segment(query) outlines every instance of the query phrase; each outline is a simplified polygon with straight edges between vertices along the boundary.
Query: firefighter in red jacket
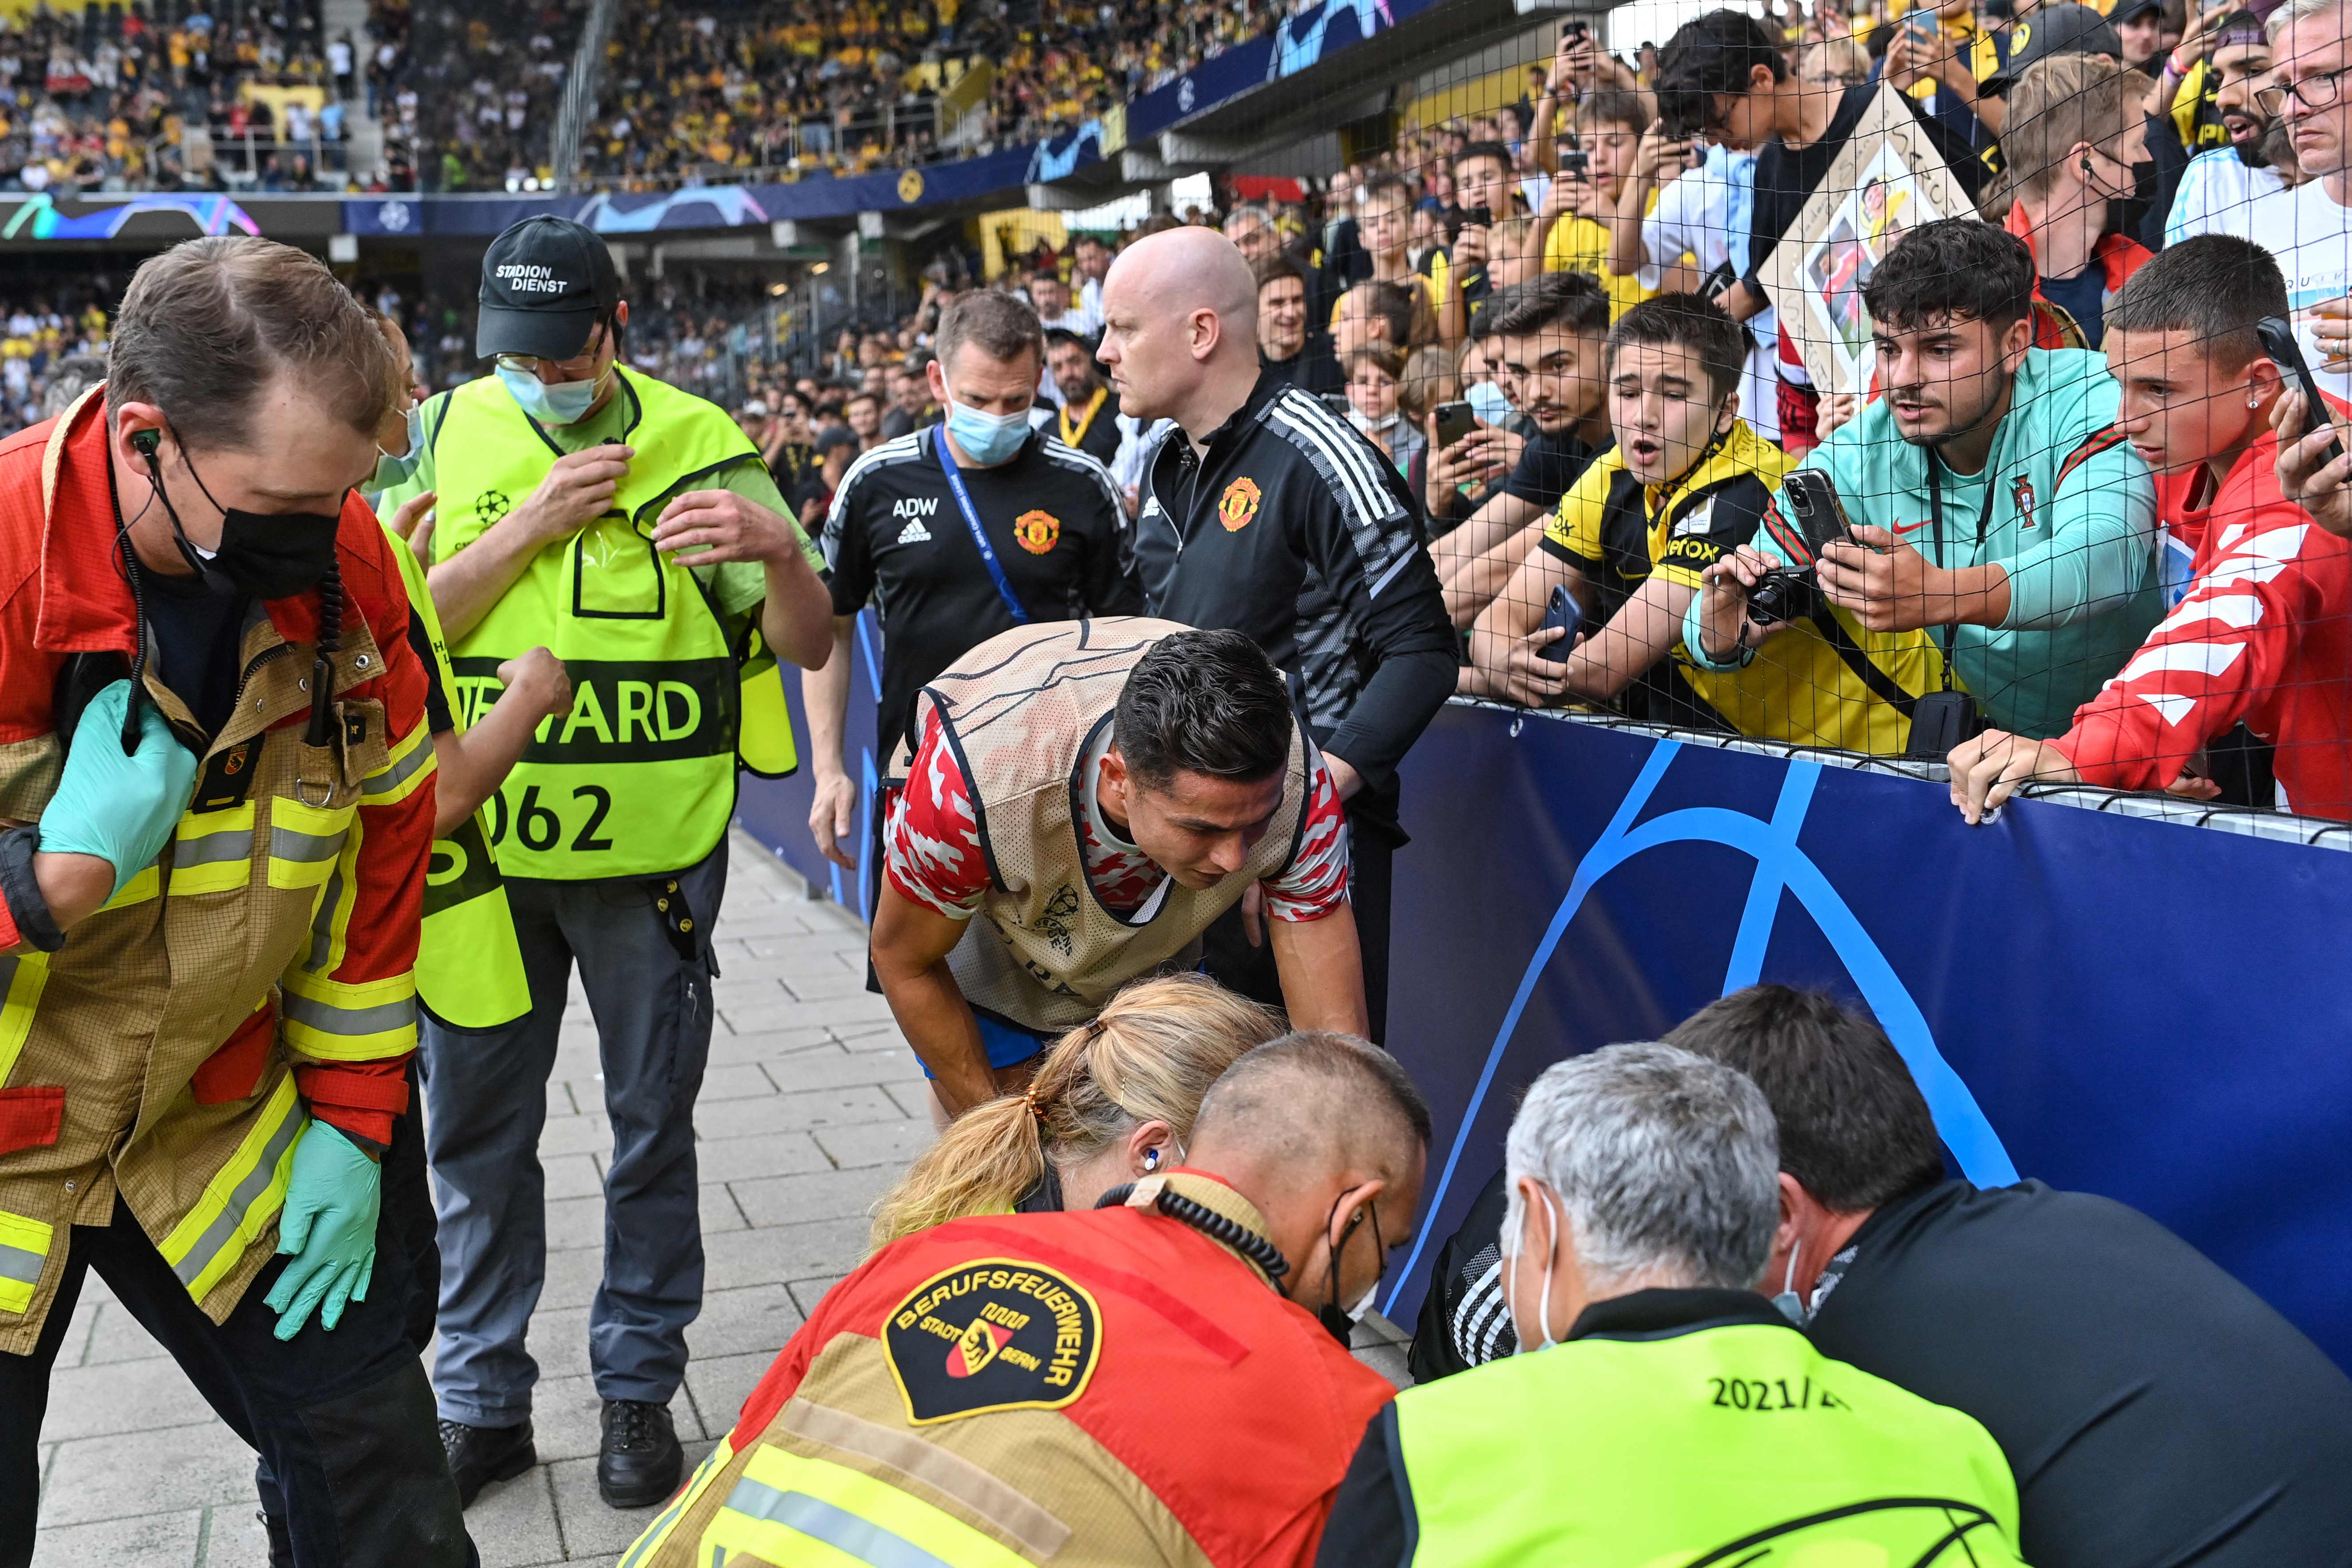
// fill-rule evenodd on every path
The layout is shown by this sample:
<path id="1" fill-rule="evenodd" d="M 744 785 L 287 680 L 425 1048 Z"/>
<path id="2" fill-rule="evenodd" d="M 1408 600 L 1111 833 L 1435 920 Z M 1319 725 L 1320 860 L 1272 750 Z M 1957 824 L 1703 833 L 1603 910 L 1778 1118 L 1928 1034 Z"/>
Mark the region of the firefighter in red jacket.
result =
<path id="1" fill-rule="evenodd" d="M 1097 1210 L 955 1221 L 892 1243 L 830 1292 L 749 1398 L 735 1426 L 625 1560 L 635 1568 L 704 1568 L 717 1561 L 915 1563 L 978 1568 L 1050 1563 L 1232 1567 L 1310 1563 L 1361 1426 L 1394 1391 L 1348 1354 L 1343 1336 L 1377 1282 L 1388 1249 L 1406 1241 L 1424 1169 L 1428 1111 L 1394 1060 L 1349 1037 L 1308 1032 L 1283 1037 L 1245 1055 L 1213 1088 L 1200 1110 L 1188 1164 L 1114 1191 Z"/>
<path id="2" fill-rule="evenodd" d="M 262 1460 L 275 1559 L 304 1568 L 460 1568 L 473 1560 L 435 1426 L 432 1394 L 405 1330 L 411 1260 L 380 1232 L 380 1158 L 408 1100 L 403 1068 L 415 1043 L 414 969 L 436 803 L 425 671 L 411 644 L 408 605 L 383 532 L 352 490 L 377 465 L 376 428 L 396 394 L 397 370 L 375 323 L 320 261 L 259 238 L 212 238 L 176 247 L 141 266 L 114 322 L 110 380 L 55 420 L 0 442 L 0 1568 L 23 1568 L 32 1556 L 47 1381 L 87 1274 L 93 1268 Z"/>
<path id="3" fill-rule="evenodd" d="M 2106 354 L 2123 390 L 2117 424 L 2158 476 L 2160 523 L 2193 557 L 2187 591 L 2115 679 L 2078 710 L 2067 733 L 2042 743 L 1991 731 L 1957 747 L 1950 756 L 1951 796 L 1971 823 L 2003 802 L 2020 783 L 2082 784 L 2212 797 L 2218 787 L 2194 772 L 2200 751 L 2242 721 L 2273 747 L 2281 805 L 2303 814 L 2352 820 L 2352 544 L 2326 531 L 2279 489 L 2271 414 L 2283 391 L 2280 368 L 2264 354 L 2253 328 L 2258 318 L 2288 316 L 2286 287 L 2275 261 L 2252 243 L 2219 234 L 2195 237 L 2158 254 L 2127 280 L 2108 314 Z"/>

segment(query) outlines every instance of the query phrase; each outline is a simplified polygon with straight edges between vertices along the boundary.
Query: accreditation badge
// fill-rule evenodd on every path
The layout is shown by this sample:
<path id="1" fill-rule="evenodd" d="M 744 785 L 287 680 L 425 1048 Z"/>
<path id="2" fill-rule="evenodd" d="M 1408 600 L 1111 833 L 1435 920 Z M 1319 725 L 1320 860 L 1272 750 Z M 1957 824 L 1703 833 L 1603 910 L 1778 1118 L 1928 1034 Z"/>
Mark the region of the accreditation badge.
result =
<path id="1" fill-rule="evenodd" d="M 994 1411 L 1064 1408 L 1084 1393 L 1098 1355 L 1101 1333 L 1100 1310 L 1089 1292 L 1055 1271 L 1016 1258 L 986 1258 L 962 1264 L 928 1279 L 900 1301 L 885 1322 L 882 1337 L 892 1373 L 906 1401 L 910 1424 L 920 1426 Z"/>

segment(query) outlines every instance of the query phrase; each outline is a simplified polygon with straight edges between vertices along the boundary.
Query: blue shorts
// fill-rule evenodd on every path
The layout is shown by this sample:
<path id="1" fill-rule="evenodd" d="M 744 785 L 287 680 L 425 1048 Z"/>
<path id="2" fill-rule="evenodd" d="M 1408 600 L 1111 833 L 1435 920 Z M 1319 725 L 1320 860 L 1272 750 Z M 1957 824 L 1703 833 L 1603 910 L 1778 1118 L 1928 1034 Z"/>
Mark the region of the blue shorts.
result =
<path id="1" fill-rule="evenodd" d="M 992 1068 L 1003 1068 L 1029 1059 L 1040 1054 L 1058 1035 L 1040 1035 L 975 1012 L 975 1017 L 988 1062 Z M 924 1069 L 927 1078 L 935 1079 L 936 1075 L 927 1065 Z"/>

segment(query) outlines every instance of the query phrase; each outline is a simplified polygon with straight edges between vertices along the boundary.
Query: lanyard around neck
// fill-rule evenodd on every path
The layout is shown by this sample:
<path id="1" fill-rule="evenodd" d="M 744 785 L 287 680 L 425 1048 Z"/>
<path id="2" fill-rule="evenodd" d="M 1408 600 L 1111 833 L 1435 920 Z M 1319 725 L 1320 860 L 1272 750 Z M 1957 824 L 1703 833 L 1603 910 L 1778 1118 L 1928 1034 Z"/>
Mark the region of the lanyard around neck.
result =
<path id="1" fill-rule="evenodd" d="M 1017 625 L 1028 625 L 1032 618 L 1018 599 L 981 522 L 950 450 L 947 433 L 943 426 L 934 431 L 934 447 L 954 498 L 984 564 L 1009 614 Z"/>
<path id="2" fill-rule="evenodd" d="M 1098 388 L 1087 405 L 1085 416 L 1074 431 L 1069 421 L 1069 410 L 1066 405 L 1059 411 L 1060 437 L 1066 445 L 1076 448 L 1086 436 L 1108 398 L 1108 388 Z"/>
<path id="3" fill-rule="evenodd" d="M 1925 452 L 1931 515 L 1931 534 L 1937 567 L 1948 570 L 1944 542 L 1944 519 L 1940 479 L 1943 464 L 1931 447 Z M 1988 452 L 1984 471 L 1985 492 L 1975 531 L 1974 550 L 1981 552 L 1998 494 L 1991 455 Z M 1938 625 L 1933 631 L 1943 658 L 1943 690 L 1953 690 L 1951 672 L 1955 634 L 1950 625 Z"/>

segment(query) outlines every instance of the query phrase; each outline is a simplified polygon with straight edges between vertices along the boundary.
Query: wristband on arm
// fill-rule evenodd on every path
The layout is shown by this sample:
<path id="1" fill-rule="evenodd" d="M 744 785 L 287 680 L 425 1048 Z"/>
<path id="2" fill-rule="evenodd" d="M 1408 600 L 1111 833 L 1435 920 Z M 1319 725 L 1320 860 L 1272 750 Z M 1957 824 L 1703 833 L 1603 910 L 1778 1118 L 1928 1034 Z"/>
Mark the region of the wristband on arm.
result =
<path id="1" fill-rule="evenodd" d="M 40 843 L 37 826 L 28 825 L 0 833 L 0 895 L 21 939 L 37 951 L 52 953 L 61 948 L 66 933 L 58 927 L 40 889 L 32 861 Z"/>

